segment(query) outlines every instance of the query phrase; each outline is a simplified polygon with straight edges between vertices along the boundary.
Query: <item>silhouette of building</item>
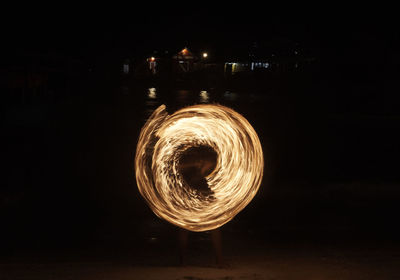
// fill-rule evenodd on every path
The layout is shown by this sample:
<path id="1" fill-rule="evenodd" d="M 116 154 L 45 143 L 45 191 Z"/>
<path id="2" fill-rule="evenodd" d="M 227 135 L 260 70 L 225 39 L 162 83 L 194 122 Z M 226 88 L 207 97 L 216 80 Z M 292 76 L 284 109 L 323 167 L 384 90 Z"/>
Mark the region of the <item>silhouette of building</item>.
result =
<path id="1" fill-rule="evenodd" d="M 186 73 L 196 70 L 196 66 L 195 62 L 197 62 L 198 58 L 186 47 L 178 53 L 171 58 L 173 58 L 174 70 L 179 73 L 179 72 Z"/>

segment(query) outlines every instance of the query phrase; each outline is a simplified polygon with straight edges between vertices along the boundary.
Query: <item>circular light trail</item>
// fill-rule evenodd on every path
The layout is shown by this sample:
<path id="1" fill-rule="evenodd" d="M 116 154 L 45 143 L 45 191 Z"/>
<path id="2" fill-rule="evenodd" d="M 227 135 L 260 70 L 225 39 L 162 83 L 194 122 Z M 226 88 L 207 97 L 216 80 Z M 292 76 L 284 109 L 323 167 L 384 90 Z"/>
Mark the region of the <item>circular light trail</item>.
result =
<path id="1" fill-rule="evenodd" d="M 139 191 L 155 214 L 173 224 L 191 231 L 205 231 L 215 229 L 227 223 L 252 200 L 259 188 L 262 180 L 264 164 L 262 148 L 258 137 L 254 129 L 243 116 L 231 109 L 220 105 L 203 104 L 186 107 L 170 115 L 166 112 L 166 108 L 163 104 L 155 110 L 142 129 L 138 141 L 135 159 L 136 178 Z M 209 170 L 208 174 L 203 173 L 207 191 L 192 186 L 192 181 L 186 178 L 182 167 L 185 156 L 189 151 L 200 147 L 206 147 L 215 152 L 216 156 L 213 170 Z M 192 166 L 197 166 L 204 161 L 194 159 Z"/>

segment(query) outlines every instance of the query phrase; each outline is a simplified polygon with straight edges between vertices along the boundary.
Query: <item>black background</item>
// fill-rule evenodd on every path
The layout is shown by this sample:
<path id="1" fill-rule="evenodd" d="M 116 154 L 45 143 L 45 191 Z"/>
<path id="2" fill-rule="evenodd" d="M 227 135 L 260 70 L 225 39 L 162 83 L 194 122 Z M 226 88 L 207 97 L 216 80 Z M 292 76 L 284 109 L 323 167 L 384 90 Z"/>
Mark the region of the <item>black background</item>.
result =
<path id="1" fill-rule="evenodd" d="M 392 242 L 397 240 L 398 199 L 400 194 L 398 165 L 399 149 L 399 100 L 398 73 L 400 60 L 397 16 L 391 7 L 306 6 L 278 7 L 266 3 L 241 5 L 180 2 L 161 6 L 157 3 L 143 6 L 136 2 L 129 6 L 97 3 L 91 7 L 59 2 L 48 5 L 27 4 L 3 9 L 1 43 L 4 48 L 0 57 L 9 64 L 21 54 L 34 53 L 63 55 L 77 58 L 90 66 L 126 56 L 142 58 L 156 49 L 176 50 L 186 46 L 194 50 L 208 49 L 217 61 L 222 61 L 256 42 L 263 44 L 283 38 L 296 42 L 318 59 L 318 68 L 301 79 L 288 80 L 280 89 L 282 96 L 273 98 L 277 107 L 263 103 L 229 104 L 248 118 L 260 134 L 266 157 L 265 177 L 260 193 L 231 225 L 243 230 L 254 229 L 262 239 L 266 231 L 273 229 L 286 234 L 289 241 L 294 227 L 312 240 L 321 236 L 321 228 L 327 228 L 336 235 L 344 228 L 343 236 L 353 241 L 362 239 Z M 141 238 L 151 233 L 159 222 L 140 197 L 136 187 L 133 162 L 136 140 L 143 122 L 141 98 L 134 97 L 127 103 L 114 94 L 115 84 L 96 78 L 77 89 L 72 98 L 62 98 L 54 103 L 26 103 L 21 105 L 7 99 L 2 103 L 4 126 L 2 130 L 3 146 L 2 158 L 4 175 L 1 190 L 1 247 L 5 255 L 12 255 L 24 250 L 40 250 L 51 248 L 128 246 L 133 238 Z M 166 232 L 171 229 L 165 224 L 161 225 Z"/>

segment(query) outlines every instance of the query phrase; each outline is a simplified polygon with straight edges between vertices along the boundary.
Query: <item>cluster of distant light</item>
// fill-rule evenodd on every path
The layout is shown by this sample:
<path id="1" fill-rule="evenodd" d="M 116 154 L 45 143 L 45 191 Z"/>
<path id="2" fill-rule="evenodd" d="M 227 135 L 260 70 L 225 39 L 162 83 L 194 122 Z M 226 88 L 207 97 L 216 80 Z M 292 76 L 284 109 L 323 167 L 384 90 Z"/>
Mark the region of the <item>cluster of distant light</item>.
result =
<path id="1" fill-rule="evenodd" d="M 246 67 L 250 66 L 250 69 L 253 70 L 256 68 L 269 68 L 270 64 L 267 62 L 251 62 L 250 64 L 248 63 L 229 62 L 228 62 L 224 63 L 227 65 Z"/>
<path id="2" fill-rule="evenodd" d="M 142 129 L 140 134 L 135 157 L 136 180 L 140 192 L 156 215 L 180 227 L 193 231 L 204 231 L 217 228 L 228 222 L 246 206 L 254 197 L 261 183 L 264 163 L 261 145 L 256 132 L 245 118 L 230 108 L 218 105 L 203 104 L 184 108 L 171 115 L 167 114 L 165 104 L 155 110 Z M 201 196 L 195 189 L 188 186 L 178 168 L 181 156 L 187 149 L 199 146 L 207 146 L 213 148 L 218 156 L 215 169 L 205 178 L 213 196 Z"/>

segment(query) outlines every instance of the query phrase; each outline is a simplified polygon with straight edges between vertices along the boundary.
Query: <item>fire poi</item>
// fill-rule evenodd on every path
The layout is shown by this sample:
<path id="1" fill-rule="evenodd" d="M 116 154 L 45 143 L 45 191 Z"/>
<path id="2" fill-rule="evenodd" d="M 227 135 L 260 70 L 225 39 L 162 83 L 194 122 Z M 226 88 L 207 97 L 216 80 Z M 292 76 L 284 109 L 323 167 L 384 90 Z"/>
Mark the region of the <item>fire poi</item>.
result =
<path id="1" fill-rule="evenodd" d="M 162 105 L 155 110 L 141 130 L 137 146 L 135 160 L 136 178 L 139 191 L 155 214 L 173 224 L 191 231 L 205 231 L 215 229 L 230 221 L 236 215 L 251 201 L 258 191 L 262 180 L 264 164 L 262 148 L 258 137 L 254 129 L 243 116 L 231 109 L 221 105 L 203 104 L 183 108 L 170 115 L 166 111 L 166 106 Z M 198 148 L 205 148 L 212 151 L 216 154 L 214 166 L 204 177 L 203 189 L 196 187 L 193 182 L 186 178 L 182 167 L 184 161 L 190 165 L 185 157 L 188 151 Z"/>

